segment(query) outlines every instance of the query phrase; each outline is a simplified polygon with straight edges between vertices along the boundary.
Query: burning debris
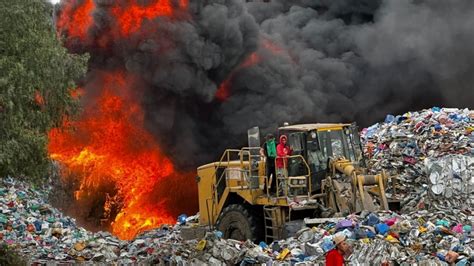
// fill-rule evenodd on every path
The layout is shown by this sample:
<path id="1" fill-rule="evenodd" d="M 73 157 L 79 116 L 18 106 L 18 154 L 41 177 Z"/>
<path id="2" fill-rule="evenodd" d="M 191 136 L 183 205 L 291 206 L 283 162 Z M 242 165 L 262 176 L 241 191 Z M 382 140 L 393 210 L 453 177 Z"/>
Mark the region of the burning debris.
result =
<path id="1" fill-rule="evenodd" d="M 257 28 L 241 3 L 211 4 L 200 7 L 199 15 L 191 11 L 197 8 L 186 0 L 128 1 L 117 1 L 112 4 L 107 1 L 72 0 L 61 2 L 57 22 L 58 34 L 66 37 L 65 44 L 72 52 L 87 52 L 91 54 L 89 72 L 82 83 L 84 111 L 77 121 L 71 120 L 62 128 L 52 130 L 49 135 L 50 139 L 49 151 L 52 158 L 62 163 L 65 168 L 65 181 L 69 182 L 66 172 L 80 179 L 75 198 L 81 208 L 91 210 L 102 204 L 101 212 L 91 211 L 97 220 L 109 220 L 113 233 L 124 239 L 130 239 L 140 232 L 173 220 L 182 211 L 197 212 L 197 202 L 187 200 L 196 198 L 197 190 L 191 168 L 183 168 L 178 164 L 193 166 L 207 154 L 199 155 L 194 136 L 198 134 L 190 125 L 184 130 L 180 128 L 196 118 L 184 117 L 177 122 L 171 122 L 182 113 L 171 109 L 170 105 L 178 104 L 176 93 L 209 104 L 217 90 L 216 81 L 225 79 L 229 71 L 257 45 Z"/>
<path id="2" fill-rule="evenodd" d="M 103 205 L 105 218 L 112 220 L 111 229 L 113 233 L 123 239 L 130 239 L 142 231 L 157 227 L 162 224 L 174 222 L 174 218 L 177 214 L 174 208 L 174 202 L 183 201 L 185 197 L 194 198 L 197 191 L 191 187 L 184 188 L 179 187 L 179 183 L 192 181 L 192 174 L 177 171 L 170 160 L 165 156 L 154 139 L 143 127 L 143 113 L 129 88 L 135 84 L 133 78 L 121 72 L 102 73 L 96 77 L 94 84 L 102 84 L 97 101 L 86 107 L 81 120 L 77 121 L 72 121 L 62 129 L 56 129 L 50 132 L 50 143 L 48 148 L 52 158 L 60 162 L 70 171 L 81 176 L 80 186 L 75 193 L 75 199 L 84 207 L 92 207 L 85 204 L 98 193 L 106 193 L 107 197 Z M 181 210 L 195 211 L 194 203 L 190 203 Z M 113 217 L 105 217 L 112 213 L 116 212 Z M 168 194 L 169 190 L 173 190 L 176 194 Z M 172 178 L 172 182 L 163 180 Z M 117 210 L 112 208 L 119 206 Z"/>

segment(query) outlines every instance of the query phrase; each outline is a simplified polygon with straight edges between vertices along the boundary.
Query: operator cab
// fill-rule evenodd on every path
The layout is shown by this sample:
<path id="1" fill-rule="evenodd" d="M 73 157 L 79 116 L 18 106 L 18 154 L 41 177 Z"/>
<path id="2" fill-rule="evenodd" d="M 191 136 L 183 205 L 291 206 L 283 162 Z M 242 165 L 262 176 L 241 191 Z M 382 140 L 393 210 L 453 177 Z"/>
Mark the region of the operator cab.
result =
<path id="1" fill-rule="evenodd" d="M 321 190 L 321 185 L 322 181 L 326 176 L 329 158 L 337 158 L 344 157 L 356 163 L 360 166 L 365 166 L 365 162 L 357 126 L 354 124 L 304 124 L 283 126 L 279 128 L 279 135 L 286 135 L 288 138 L 288 144 L 293 150 L 293 155 L 301 155 L 306 162 L 310 169 L 311 181 L 311 192 L 316 192 Z M 295 158 L 289 160 L 288 165 L 288 176 L 294 176 L 302 175 L 305 170 L 304 163 L 301 159 Z"/>

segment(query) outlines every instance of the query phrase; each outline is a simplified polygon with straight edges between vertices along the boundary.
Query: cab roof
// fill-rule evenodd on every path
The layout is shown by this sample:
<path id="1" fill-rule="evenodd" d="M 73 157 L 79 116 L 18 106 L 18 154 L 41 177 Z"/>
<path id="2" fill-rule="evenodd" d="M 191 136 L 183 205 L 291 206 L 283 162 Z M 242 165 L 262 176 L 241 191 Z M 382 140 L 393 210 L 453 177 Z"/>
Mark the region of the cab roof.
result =
<path id="1" fill-rule="evenodd" d="M 312 124 L 301 124 L 279 127 L 279 130 L 300 131 L 306 131 L 330 129 L 346 127 L 351 125 L 352 124 L 344 123 L 314 123 Z"/>

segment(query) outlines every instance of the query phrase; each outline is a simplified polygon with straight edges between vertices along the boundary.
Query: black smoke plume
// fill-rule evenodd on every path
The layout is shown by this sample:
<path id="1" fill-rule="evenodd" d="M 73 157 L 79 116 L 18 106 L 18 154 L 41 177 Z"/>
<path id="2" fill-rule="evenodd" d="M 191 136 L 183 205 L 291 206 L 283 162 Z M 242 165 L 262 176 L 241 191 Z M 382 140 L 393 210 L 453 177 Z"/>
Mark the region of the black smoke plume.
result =
<path id="1" fill-rule="evenodd" d="M 116 26 L 109 10 L 115 5 L 127 5 L 127 1 L 95 0 L 97 7 L 93 13 L 94 23 L 87 42 L 69 39 L 66 43 L 73 52 L 91 52 L 90 70 L 121 67 L 141 77 L 145 86 L 139 89 L 145 92 L 142 102 L 146 115 L 147 126 L 178 166 L 190 168 L 218 158 L 225 147 L 245 145 L 245 134 L 248 127 L 259 126 L 265 132 L 274 131 L 281 122 L 348 122 L 355 121 L 364 126 L 381 119 L 388 113 L 399 113 L 434 106 L 474 107 L 474 64 L 474 33 L 474 2 L 470 0 L 445 1 L 441 0 L 290 0 L 245 2 L 237 0 L 192 1 L 184 19 L 158 18 L 142 23 L 140 32 L 124 39 L 115 39 L 104 48 L 95 42 Z M 222 101 L 215 97 L 218 87 L 232 75 L 229 97 Z M 253 52 L 258 54 L 259 61 L 247 67 L 239 67 Z M 278 51 L 264 46 L 265 42 L 271 43 Z M 137 1 L 145 6 L 155 1 Z"/>

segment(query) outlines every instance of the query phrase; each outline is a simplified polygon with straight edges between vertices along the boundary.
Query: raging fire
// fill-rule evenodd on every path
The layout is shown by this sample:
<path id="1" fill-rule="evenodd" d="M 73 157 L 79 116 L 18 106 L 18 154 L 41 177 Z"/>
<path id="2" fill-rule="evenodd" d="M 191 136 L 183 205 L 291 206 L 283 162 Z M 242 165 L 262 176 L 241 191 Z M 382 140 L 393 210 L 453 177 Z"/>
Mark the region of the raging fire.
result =
<path id="1" fill-rule="evenodd" d="M 148 78 L 141 74 L 133 74 L 128 71 L 137 71 L 133 61 L 141 56 L 140 52 L 129 54 L 137 49 L 147 49 L 149 43 L 155 43 L 157 60 L 162 55 L 175 52 L 172 49 L 179 45 L 174 38 L 167 38 L 167 23 L 185 20 L 192 20 L 193 16 L 188 12 L 189 0 L 133 0 L 107 1 L 85 0 L 62 0 L 56 23 L 58 33 L 66 37 L 65 45 L 73 52 L 88 52 L 91 56 L 90 69 L 81 89 L 71 90 L 71 97 L 81 99 L 84 104 L 84 110 L 78 120 L 66 121 L 62 128 L 53 129 L 50 133 L 49 153 L 52 158 L 62 163 L 65 169 L 79 177 L 80 184 L 74 194 L 78 203 L 88 202 L 101 207 L 101 218 L 111 221 L 111 229 L 114 234 L 123 239 L 130 239 L 140 232 L 153 228 L 165 223 L 174 223 L 176 216 L 182 213 L 194 213 L 197 209 L 197 189 L 194 184 L 193 173 L 183 173 L 175 168 L 168 154 L 161 148 L 156 139 L 161 136 L 154 136 L 145 129 L 144 113 L 140 104 L 145 96 L 140 94 L 151 89 Z M 285 51 L 270 42 L 264 40 L 259 50 L 250 54 L 244 61 L 235 68 L 221 84 L 215 96 L 220 101 L 226 101 L 232 94 L 231 88 L 238 71 L 255 65 L 262 61 L 268 51 L 272 54 L 280 54 Z M 163 34 L 154 34 L 163 30 Z M 100 200 L 86 200 L 91 198 Z"/>
<path id="2" fill-rule="evenodd" d="M 94 0 L 65 0 L 64 7 L 58 17 L 57 22 L 57 27 L 59 32 L 66 33 L 69 37 L 73 37 L 78 38 L 82 41 L 85 41 L 88 31 L 93 24 L 93 20 L 92 13 L 95 7 Z"/>
<path id="3" fill-rule="evenodd" d="M 179 178 L 183 180 L 190 175 L 177 173 L 172 163 L 163 153 L 151 134 L 144 129 L 144 120 L 143 113 L 137 101 L 137 95 L 131 95 L 133 84 L 137 84 L 133 78 L 123 72 L 103 73 L 95 80 L 94 84 L 102 84 L 101 92 L 96 104 L 92 104 L 86 107 L 81 119 L 74 121 L 69 121 L 67 128 L 53 129 L 50 133 L 49 153 L 52 158 L 62 163 L 70 170 L 79 172 L 83 177 L 79 188 L 75 195 L 77 200 L 88 197 L 98 192 L 99 188 L 111 182 L 115 185 L 116 195 L 110 195 L 104 205 L 104 213 L 110 212 L 109 208 L 115 204 L 114 200 L 120 199 L 121 207 L 112 224 L 112 233 L 123 239 L 130 239 L 145 230 L 157 227 L 163 223 L 175 223 L 175 218 L 166 204 L 173 200 L 171 195 L 156 198 L 155 190 L 165 178 Z"/>
<path id="4" fill-rule="evenodd" d="M 140 5 L 136 0 L 132 0 L 124 6 L 118 5 L 112 8 L 112 13 L 115 17 L 118 23 L 118 27 L 122 36 L 127 36 L 137 31 L 141 28 L 143 21 L 154 19 L 158 17 L 172 17 L 178 11 L 187 9 L 188 5 L 188 0 L 180 0 L 179 6 L 174 6 L 171 0 L 157 0 L 148 5 Z"/>
<path id="5" fill-rule="evenodd" d="M 113 233 L 123 239 L 130 239 L 145 230 L 157 227 L 162 224 L 175 222 L 175 217 L 182 212 L 193 213 L 197 210 L 197 192 L 192 173 L 184 173 L 175 169 L 172 162 L 157 143 L 156 138 L 145 129 L 144 113 L 140 105 L 146 85 L 142 84 L 138 77 L 127 72 L 125 66 L 115 65 L 113 71 L 92 64 L 83 88 L 71 90 L 71 96 L 82 101 L 84 105 L 84 110 L 79 119 L 66 121 L 63 126 L 50 131 L 48 150 L 51 158 L 62 163 L 65 180 L 68 175 L 79 177 L 80 184 L 74 194 L 77 204 L 92 203 L 94 210 L 99 203 L 101 211 L 101 219 L 112 221 L 110 225 Z M 73 51 L 78 43 L 84 48 L 80 52 L 89 52 L 92 56 L 109 54 L 111 47 L 118 40 L 127 42 L 129 36 L 136 33 L 146 33 L 145 25 L 162 17 L 171 20 L 187 18 L 186 13 L 190 0 L 115 1 L 109 2 L 89 0 L 62 0 L 56 23 L 58 34 L 67 36 L 65 45 Z M 111 18 L 109 27 L 99 27 L 105 21 L 94 21 L 103 15 L 104 10 Z"/>

